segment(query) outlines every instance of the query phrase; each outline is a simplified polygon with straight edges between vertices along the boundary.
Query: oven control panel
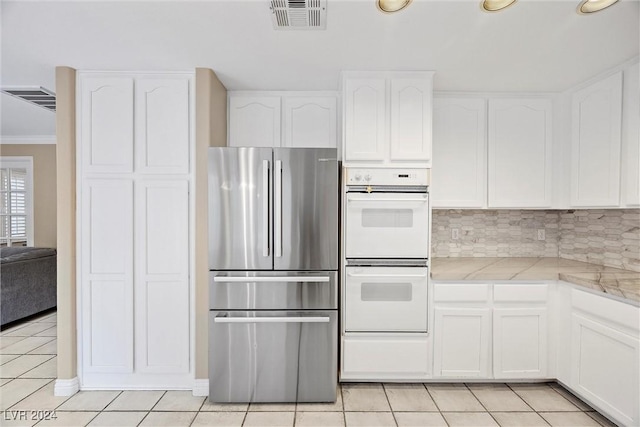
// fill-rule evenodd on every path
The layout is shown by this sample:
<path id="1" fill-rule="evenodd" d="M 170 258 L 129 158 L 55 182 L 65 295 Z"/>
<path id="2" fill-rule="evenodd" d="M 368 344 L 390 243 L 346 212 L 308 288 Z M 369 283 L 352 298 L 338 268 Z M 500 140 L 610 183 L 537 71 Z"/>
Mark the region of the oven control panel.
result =
<path id="1" fill-rule="evenodd" d="M 409 186 L 428 186 L 430 183 L 430 169 L 407 169 L 385 168 L 345 168 L 345 179 L 346 185 Z"/>

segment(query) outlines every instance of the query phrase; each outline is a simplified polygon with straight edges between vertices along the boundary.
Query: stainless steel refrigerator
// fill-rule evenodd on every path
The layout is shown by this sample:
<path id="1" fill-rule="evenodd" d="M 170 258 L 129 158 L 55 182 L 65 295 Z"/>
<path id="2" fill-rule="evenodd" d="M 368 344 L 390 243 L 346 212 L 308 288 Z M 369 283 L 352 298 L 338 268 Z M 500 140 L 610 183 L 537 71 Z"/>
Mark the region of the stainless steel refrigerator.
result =
<path id="1" fill-rule="evenodd" d="M 209 253 L 210 283 L 209 358 L 210 400 L 217 402 L 335 402 L 337 385 L 338 205 L 339 193 L 337 151 L 332 149 L 209 148 Z"/>

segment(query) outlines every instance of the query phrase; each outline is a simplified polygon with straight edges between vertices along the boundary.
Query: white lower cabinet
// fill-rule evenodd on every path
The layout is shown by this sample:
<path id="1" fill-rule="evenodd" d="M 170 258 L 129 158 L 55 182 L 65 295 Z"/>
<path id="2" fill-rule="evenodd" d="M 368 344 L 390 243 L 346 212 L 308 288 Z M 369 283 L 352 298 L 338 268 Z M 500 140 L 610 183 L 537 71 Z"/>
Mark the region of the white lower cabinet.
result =
<path id="1" fill-rule="evenodd" d="M 430 346 L 427 334 L 386 334 L 362 333 L 360 334 L 344 334 L 342 345 L 342 367 L 340 377 L 341 381 L 352 381 L 401 380 L 410 381 L 423 380 L 430 377 L 430 358 L 429 354 Z"/>
<path id="2" fill-rule="evenodd" d="M 434 377 L 443 378 L 488 379 L 508 379 L 547 378 L 547 343 L 548 339 L 547 316 L 547 284 L 515 284 L 435 284 L 434 289 Z"/>
<path id="3" fill-rule="evenodd" d="M 547 370 L 547 308 L 494 308 L 493 313 L 493 369 L 494 379 L 546 378 Z"/>
<path id="4" fill-rule="evenodd" d="M 573 289 L 572 295 L 571 332 L 571 353 L 563 357 L 570 357 L 571 372 L 569 385 L 573 392 L 584 399 L 597 409 L 624 425 L 640 425 L 640 341 L 638 331 L 640 327 L 640 311 L 637 307 Z"/>
<path id="5" fill-rule="evenodd" d="M 589 401 L 608 412 L 626 425 L 638 425 L 638 404 L 639 400 L 638 389 L 638 362 L 640 356 L 638 339 L 579 315 L 572 314 L 572 348 L 571 355 L 572 363 L 571 386 L 578 395 L 583 396 Z"/>
<path id="6" fill-rule="evenodd" d="M 434 377 L 490 378 L 490 345 L 491 323 L 491 310 L 487 308 L 435 308 L 434 338 Z"/>

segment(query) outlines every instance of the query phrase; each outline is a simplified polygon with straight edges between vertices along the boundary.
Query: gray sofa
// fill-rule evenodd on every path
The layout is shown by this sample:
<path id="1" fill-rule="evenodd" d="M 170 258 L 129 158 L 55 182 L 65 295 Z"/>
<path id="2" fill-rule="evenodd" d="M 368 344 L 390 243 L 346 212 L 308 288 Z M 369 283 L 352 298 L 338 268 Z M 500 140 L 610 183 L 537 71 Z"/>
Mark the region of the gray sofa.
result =
<path id="1" fill-rule="evenodd" d="M 0 252 L 0 321 L 2 326 L 7 324 L 52 308 L 56 307 L 56 250 L 49 248 L 17 247 L 1 247 Z"/>

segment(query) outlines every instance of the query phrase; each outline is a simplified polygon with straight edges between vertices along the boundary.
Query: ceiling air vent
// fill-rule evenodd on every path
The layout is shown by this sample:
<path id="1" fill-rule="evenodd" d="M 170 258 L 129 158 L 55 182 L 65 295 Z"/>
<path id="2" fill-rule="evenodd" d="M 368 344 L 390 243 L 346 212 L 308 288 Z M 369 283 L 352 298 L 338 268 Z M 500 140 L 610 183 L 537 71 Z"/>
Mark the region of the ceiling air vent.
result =
<path id="1" fill-rule="evenodd" d="M 326 29 L 326 4 L 327 0 L 271 0 L 270 8 L 272 13 L 272 20 L 274 28 L 278 30 L 322 30 Z"/>
<path id="2" fill-rule="evenodd" d="M 0 89 L 0 91 L 38 106 L 54 112 L 56 111 L 56 96 L 54 92 L 39 86 L 27 86 L 23 87 L 4 87 Z"/>

